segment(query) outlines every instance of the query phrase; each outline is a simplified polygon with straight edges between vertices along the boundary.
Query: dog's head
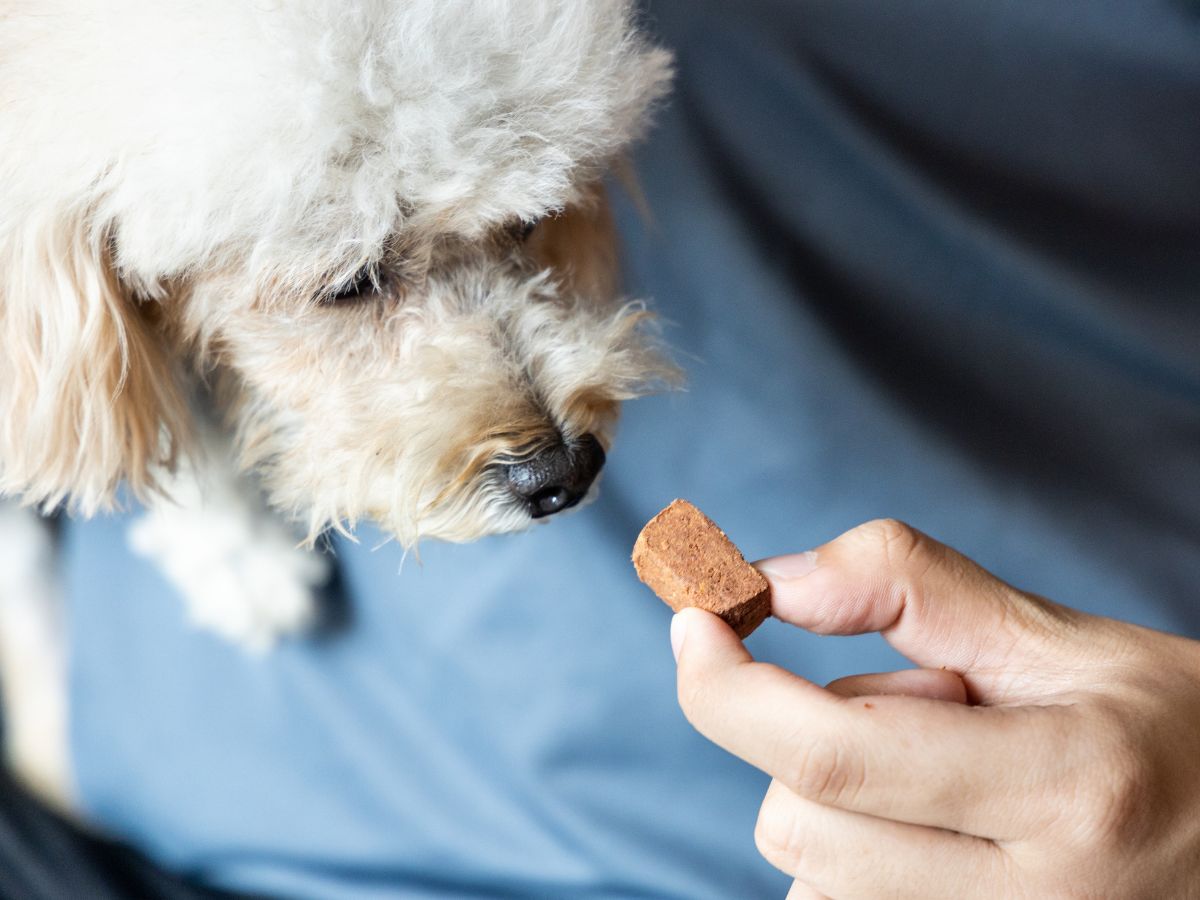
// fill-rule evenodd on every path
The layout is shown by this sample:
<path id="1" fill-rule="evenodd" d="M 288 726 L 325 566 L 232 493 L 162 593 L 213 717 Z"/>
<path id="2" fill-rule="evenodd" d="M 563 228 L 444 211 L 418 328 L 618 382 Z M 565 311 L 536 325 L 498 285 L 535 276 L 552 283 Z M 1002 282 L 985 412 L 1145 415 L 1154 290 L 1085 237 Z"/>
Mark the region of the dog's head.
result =
<path id="1" fill-rule="evenodd" d="M 0 24 L 0 491 L 90 511 L 107 502 L 122 481 L 141 492 L 192 443 L 190 379 L 205 375 L 247 467 L 257 470 L 274 503 L 313 529 L 371 517 L 409 543 L 424 535 L 458 540 L 516 528 L 580 500 L 602 464 L 619 403 L 671 374 L 640 327 L 644 313 L 615 299 L 611 233 L 600 180 L 667 86 L 670 61 L 637 34 L 628 0 L 393 0 L 256 4 L 238 0 L 17 2 Z"/>

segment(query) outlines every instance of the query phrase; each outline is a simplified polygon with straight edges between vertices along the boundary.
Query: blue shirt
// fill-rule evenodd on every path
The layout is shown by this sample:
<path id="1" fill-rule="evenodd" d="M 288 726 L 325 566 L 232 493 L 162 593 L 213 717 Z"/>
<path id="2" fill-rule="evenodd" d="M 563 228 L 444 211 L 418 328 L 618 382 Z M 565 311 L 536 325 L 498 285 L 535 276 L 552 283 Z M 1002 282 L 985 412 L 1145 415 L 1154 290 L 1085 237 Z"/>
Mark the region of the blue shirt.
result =
<path id="1" fill-rule="evenodd" d="M 463 897 L 730 898 L 783 896 L 790 881 L 759 858 L 751 836 L 766 777 L 698 737 L 677 710 L 665 608 L 637 583 L 627 558 L 640 524 L 675 496 L 689 497 L 717 520 L 751 558 L 809 548 L 872 516 L 898 516 L 954 545 L 1018 586 L 1094 612 L 1200 637 L 1200 116 L 1200 27 L 1180 5 L 1073 0 L 1052 5 L 921 0 L 898 7 L 841 0 L 797 2 L 678 0 L 653 4 L 651 22 L 679 55 L 678 93 L 636 161 L 653 220 L 618 199 L 630 293 L 652 297 L 691 380 L 687 391 L 630 403 L 596 505 L 522 535 L 422 548 L 419 564 L 367 527 L 356 544 L 334 540 L 347 627 L 255 659 L 185 624 L 183 608 L 157 573 L 127 550 L 122 517 L 69 525 L 64 546 L 70 593 L 72 749 L 84 806 L 94 819 L 166 863 L 224 886 L 304 898 Z M 878 637 L 818 638 L 770 621 L 747 641 L 752 652 L 819 681 L 905 664 Z"/>

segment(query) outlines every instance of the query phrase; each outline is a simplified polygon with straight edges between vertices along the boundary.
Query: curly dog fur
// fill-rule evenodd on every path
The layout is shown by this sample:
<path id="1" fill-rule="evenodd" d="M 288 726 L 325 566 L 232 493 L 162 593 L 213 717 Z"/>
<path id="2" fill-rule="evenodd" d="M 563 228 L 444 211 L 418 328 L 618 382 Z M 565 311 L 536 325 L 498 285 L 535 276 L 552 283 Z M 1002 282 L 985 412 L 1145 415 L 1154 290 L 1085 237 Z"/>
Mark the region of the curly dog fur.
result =
<path id="1" fill-rule="evenodd" d="M 132 533 L 135 549 L 155 559 L 184 595 L 194 620 L 258 649 L 311 620 L 306 598 L 326 570 L 295 544 L 371 518 L 409 547 L 425 537 L 460 540 L 528 527 L 544 502 L 552 512 L 585 499 L 611 439 L 619 403 L 675 377 L 645 326 L 645 310 L 619 297 L 602 180 L 668 87 L 671 59 L 641 36 L 630 0 L 299 0 L 283 4 L 229 0 L 0 0 L 0 495 L 30 508 L 92 514 L 131 493 L 152 507 Z M 536 500 L 514 487 L 513 469 L 548 452 L 589 463 L 569 499 Z M 0 591 L 0 631 L 27 615 L 31 577 Z M 17 738 L 30 758 L 51 754 L 38 740 Z M 275 516 L 251 500 L 260 488 Z"/>

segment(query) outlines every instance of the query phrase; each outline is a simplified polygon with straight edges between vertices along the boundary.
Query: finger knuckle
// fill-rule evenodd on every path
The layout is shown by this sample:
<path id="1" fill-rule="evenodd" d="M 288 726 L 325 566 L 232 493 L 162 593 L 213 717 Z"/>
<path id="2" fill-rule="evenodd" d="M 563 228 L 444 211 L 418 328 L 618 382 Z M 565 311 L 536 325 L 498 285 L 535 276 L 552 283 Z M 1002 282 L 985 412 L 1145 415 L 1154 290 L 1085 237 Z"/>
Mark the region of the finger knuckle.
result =
<path id="1" fill-rule="evenodd" d="M 762 857 L 778 869 L 789 875 L 794 876 L 803 871 L 811 876 L 821 865 L 818 845 L 812 838 L 804 814 L 805 810 L 802 803 L 798 798 L 784 794 L 769 794 L 761 807 L 754 831 L 755 846 Z"/>
<path id="2" fill-rule="evenodd" d="M 1155 800 L 1155 780 L 1152 762 L 1154 752 L 1125 717 L 1113 710 L 1096 715 L 1098 724 L 1092 736 L 1090 759 L 1076 788 L 1077 840 L 1092 850 L 1102 851 L 1112 848 L 1136 846 L 1152 823 L 1149 811 L 1161 806 Z"/>
<path id="3" fill-rule="evenodd" d="M 780 803 L 768 797 L 761 807 L 754 830 L 755 845 L 760 855 L 772 865 L 790 875 L 795 873 L 799 866 L 799 850 L 800 844 L 795 833 L 794 816 L 780 808 Z"/>
<path id="4" fill-rule="evenodd" d="M 1151 780 L 1147 766 L 1130 750 L 1122 748 L 1117 756 L 1111 759 L 1107 773 L 1100 781 L 1100 788 L 1094 796 L 1092 806 L 1093 831 L 1102 846 L 1126 846 L 1139 837 L 1139 833 L 1146 823 L 1145 812 L 1150 805 Z"/>
<path id="5" fill-rule="evenodd" d="M 858 792 L 862 782 L 861 769 L 852 762 L 853 758 L 838 741 L 825 740 L 811 743 L 795 756 L 793 764 L 784 781 L 795 793 L 817 802 L 834 805 L 850 801 Z"/>
<path id="6" fill-rule="evenodd" d="M 880 562 L 892 566 L 906 562 L 921 554 L 924 548 L 925 537 L 913 527 L 899 520 L 891 518 L 881 518 L 866 523 L 857 529 L 857 537 Z"/>

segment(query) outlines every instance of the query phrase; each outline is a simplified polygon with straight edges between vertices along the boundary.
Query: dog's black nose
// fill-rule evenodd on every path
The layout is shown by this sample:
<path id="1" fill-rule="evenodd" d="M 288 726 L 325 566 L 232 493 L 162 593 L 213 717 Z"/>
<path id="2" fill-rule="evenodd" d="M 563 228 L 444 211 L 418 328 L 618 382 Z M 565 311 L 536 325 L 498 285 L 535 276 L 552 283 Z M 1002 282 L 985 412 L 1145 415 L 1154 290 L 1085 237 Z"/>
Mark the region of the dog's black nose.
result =
<path id="1" fill-rule="evenodd" d="M 587 434 L 577 439 L 552 445 L 540 451 L 529 459 L 504 467 L 509 489 L 527 504 L 532 518 L 543 518 L 576 505 L 586 494 L 605 462 L 605 452 L 593 435 Z"/>

